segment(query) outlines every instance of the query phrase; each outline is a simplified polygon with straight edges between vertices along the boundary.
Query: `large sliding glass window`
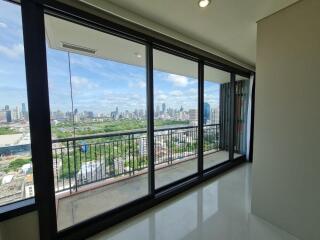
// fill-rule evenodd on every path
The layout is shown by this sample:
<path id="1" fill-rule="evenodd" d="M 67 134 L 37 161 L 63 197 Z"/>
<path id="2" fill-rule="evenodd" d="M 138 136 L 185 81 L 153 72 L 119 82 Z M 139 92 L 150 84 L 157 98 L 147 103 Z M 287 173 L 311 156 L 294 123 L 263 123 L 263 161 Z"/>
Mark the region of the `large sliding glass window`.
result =
<path id="1" fill-rule="evenodd" d="M 53 157 L 53 169 L 55 181 L 55 192 L 57 204 L 57 223 L 60 230 L 135 200 L 148 194 L 148 169 L 146 119 L 146 51 L 144 45 L 120 38 L 54 17 L 45 15 L 48 67 Z"/>
<path id="2" fill-rule="evenodd" d="M 153 53 L 154 69 L 154 120 L 155 124 L 154 141 L 155 181 L 156 189 L 174 182 L 197 172 L 198 119 L 198 84 L 197 75 L 198 63 L 163 52 L 155 49 Z"/>
<path id="3" fill-rule="evenodd" d="M 28 108 L 24 56 L 24 49 L 22 27 L 21 10 L 19 5 L 0 0 L 0 5 L 0 98 L 0 206 L 16 202 L 21 200 L 30 198 L 34 196 L 33 167 L 31 157 Z"/>
<path id="4" fill-rule="evenodd" d="M 230 119 L 231 115 L 230 108 L 230 73 L 208 66 L 204 66 L 204 103 L 203 122 L 204 126 L 203 133 L 203 147 L 204 169 L 206 169 L 229 160 L 229 151 L 228 151 L 230 132 Z"/>
<path id="5" fill-rule="evenodd" d="M 203 155 L 203 169 L 207 170 L 218 165 L 247 154 L 248 146 L 250 107 L 250 80 L 244 77 L 206 65 L 202 68 L 205 59 L 200 56 L 177 51 L 170 45 L 156 40 L 142 39 L 143 35 L 133 31 L 127 36 L 125 28 L 110 30 L 95 27 L 91 18 L 85 19 L 90 26 L 78 24 L 76 20 L 65 20 L 62 12 L 26 1 L 23 8 L 26 48 L 32 56 L 27 56 L 28 85 L 40 83 L 38 89 L 27 94 L 26 83 L 21 10 L 19 5 L 0 0 L 0 209 L 16 208 L 19 204 L 7 205 L 26 199 L 21 205 L 32 203 L 34 195 L 33 168 L 43 170 L 36 182 L 37 190 L 42 191 L 51 180 L 50 175 L 45 184 L 41 183 L 42 173 L 54 175 L 54 194 L 39 195 L 40 218 L 52 212 L 44 207 L 47 201 L 53 205 L 55 198 L 57 231 L 64 230 L 106 212 L 118 220 L 135 212 L 146 202 L 150 205 L 157 203 L 159 197 L 171 192 L 171 187 L 188 179 L 197 182 L 201 181 L 202 161 L 197 157 Z M 30 108 L 31 130 L 38 127 L 37 120 L 44 123 L 40 134 L 38 129 L 31 133 L 40 138 L 34 141 L 34 154 L 41 153 L 50 157 L 51 149 L 44 147 L 52 145 L 52 159 L 47 159 L 40 154 L 39 161 L 32 163 L 28 103 L 28 95 L 30 103 L 44 100 L 37 115 L 38 108 Z M 26 13 L 35 12 L 42 19 L 43 10 L 45 23 L 46 55 L 40 50 L 33 52 L 34 47 L 44 44 L 40 35 L 30 39 L 30 26 L 36 26 L 41 35 L 42 21 L 33 21 Z M 51 142 L 44 137 L 50 137 L 46 97 L 45 68 L 41 61 L 47 59 L 47 68 L 50 106 Z M 53 213 L 44 229 L 53 227 L 54 217 Z M 200 207 L 191 204 L 193 213 L 199 211 Z M 203 148 L 199 145 L 198 132 L 201 136 Z M 202 107 L 203 96 L 203 112 L 199 113 L 199 100 Z M 216 206 L 213 202 L 211 212 L 216 212 Z M 203 136 L 199 127 L 203 121 Z M 33 71 L 39 64 L 39 71 Z M 152 107 L 154 119 L 147 118 L 152 115 Z M 147 98 L 154 106 L 148 105 Z M 192 229 L 197 225 L 192 221 Z M 151 141 L 153 152 L 149 149 Z"/>

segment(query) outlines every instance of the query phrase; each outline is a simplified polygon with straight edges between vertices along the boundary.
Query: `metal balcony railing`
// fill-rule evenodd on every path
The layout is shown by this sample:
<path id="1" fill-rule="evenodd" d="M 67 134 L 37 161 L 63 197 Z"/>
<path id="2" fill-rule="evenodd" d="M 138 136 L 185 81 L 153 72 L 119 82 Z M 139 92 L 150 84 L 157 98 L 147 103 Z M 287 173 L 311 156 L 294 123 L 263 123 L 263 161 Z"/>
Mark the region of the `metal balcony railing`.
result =
<path id="1" fill-rule="evenodd" d="M 140 131 L 127 131 L 118 133 L 102 134 L 60 139 L 53 140 L 53 163 L 55 182 L 55 189 L 56 193 L 64 191 L 77 191 L 81 187 L 96 182 L 121 176 L 132 176 L 147 169 L 148 166 L 147 133 L 145 129 Z M 196 157 L 197 151 L 198 128 L 195 126 L 187 126 L 185 127 L 179 127 L 160 129 L 155 130 L 154 137 L 154 149 L 155 165 L 162 165 L 166 166 Z M 204 126 L 204 152 L 219 150 L 219 137 L 220 133 L 219 124 L 213 124 Z"/>

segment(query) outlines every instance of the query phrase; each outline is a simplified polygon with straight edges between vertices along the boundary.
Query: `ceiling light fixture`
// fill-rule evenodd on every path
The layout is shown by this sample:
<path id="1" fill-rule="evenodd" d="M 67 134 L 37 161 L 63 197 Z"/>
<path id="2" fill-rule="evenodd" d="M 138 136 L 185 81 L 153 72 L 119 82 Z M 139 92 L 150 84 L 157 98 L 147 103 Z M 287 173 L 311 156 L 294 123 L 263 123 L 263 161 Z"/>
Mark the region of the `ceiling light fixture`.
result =
<path id="1" fill-rule="evenodd" d="M 207 7 L 210 3 L 210 0 L 200 0 L 198 4 L 199 4 L 199 7 L 203 8 Z"/>

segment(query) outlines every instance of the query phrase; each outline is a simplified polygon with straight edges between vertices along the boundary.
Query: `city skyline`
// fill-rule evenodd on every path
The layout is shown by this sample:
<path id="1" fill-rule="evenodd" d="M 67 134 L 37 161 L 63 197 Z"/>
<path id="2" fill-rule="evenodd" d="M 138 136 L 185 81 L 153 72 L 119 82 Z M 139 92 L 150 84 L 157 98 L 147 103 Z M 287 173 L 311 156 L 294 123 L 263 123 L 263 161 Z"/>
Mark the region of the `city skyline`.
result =
<path id="1" fill-rule="evenodd" d="M 81 111 L 92 111 L 98 113 L 106 113 L 112 111 L 115 105 L 119 106 L 119 111 L 139 109 L 146 109 L 146 71 L 144 67 L 135 66 L 102 59 L 85 56 L 73 53 L 70 53 L 71 77 L 71 82 L 73 94 L 73 100 L 74 109 Z M 6 33 L 0 36 L 0 99 L 1 105 L 19 106 L 23 103 L 27 103 L 27 96 L 24 63 L 23 36 L 22 37 L 21 14 L 18 8 L 13 8 L 4 2 L 0 2 L 0 8 L 6 9 L 5 14 L 0 16 L 0 29 Z M 182 104 L 184 109 L 190 109 L 197 108 L 197 80 L 192 78 L 154 70 L 154 96 L 155 108 L 164 102 L 168 107 L 175 108 L 180 108 Z M 48 75 L 50 102 L 51 111 L 55 111 L 60 110 L 65 112 L 72 111 L 70 80 L 68 65 L 68 56 L 67 52 L 47 48 Z M 219 85 L 212 83 L 206 86 L 206 92 L 210 92 L 211 104 L 219 102 L 218 95 Z"/>

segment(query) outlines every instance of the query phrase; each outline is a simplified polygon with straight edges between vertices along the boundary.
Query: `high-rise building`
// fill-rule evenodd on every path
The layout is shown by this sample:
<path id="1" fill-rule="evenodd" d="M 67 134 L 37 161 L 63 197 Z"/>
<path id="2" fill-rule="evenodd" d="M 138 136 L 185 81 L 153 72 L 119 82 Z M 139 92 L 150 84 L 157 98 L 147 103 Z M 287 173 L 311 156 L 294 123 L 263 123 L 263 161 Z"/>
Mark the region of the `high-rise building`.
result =
<path id="1" fill-rule="evenodd" d="M 21 109 L 22 113 L 23 113 L 27 112 L 25 103 L 22 103 Z"/>
<path id="2" fill-rule="evenodd" d="M 24 120 L 28 120 L 28 114 L 27 110 L 26 105 L 25 103 L 22 103 L 21 110 L 21 114 L 24 119 Z"/>
<path id="3" fill-rule="evenodd" d="M 162 103 L 162 112 L 165 113 L 166 111 L 166 104 L 164 103 Z"/>
<path id="4" fill-rule="evenodd" d="M 6 122 L 6 113 L 3 109 L 1 112 L 0 110 L 0 122 Z"/>
<path id="5" fill-rule="evenodd" d="M 113 120 L 115 120 L 119 119 L 119 115 L 118 108 L 117 106 L 115 111 L 112 111 L 110 115 Z"/>
<path id="6" fill-rule="evenodd" d="M 12 118 L 11 111 L 10 110 L 6 110 L 6 121 L 7 123 L 12 122 Z"/>
<path id="7" fill-rule="evenodd" d="M 204 112 L 203 116 L 204 124 L 208 124 L 210 119 L 210 104 L 206 102 L 204 104 Z"/>
<path id="8" fill-rule="evenodd" d="M 22 112 L 20 110 L 18 106 L 16 107 L 12 110 L 12 114 L 11 118 L 12 116 L 12 121 L 18 121 L 20 120 L 22 116 L 21 117 Z"/>

